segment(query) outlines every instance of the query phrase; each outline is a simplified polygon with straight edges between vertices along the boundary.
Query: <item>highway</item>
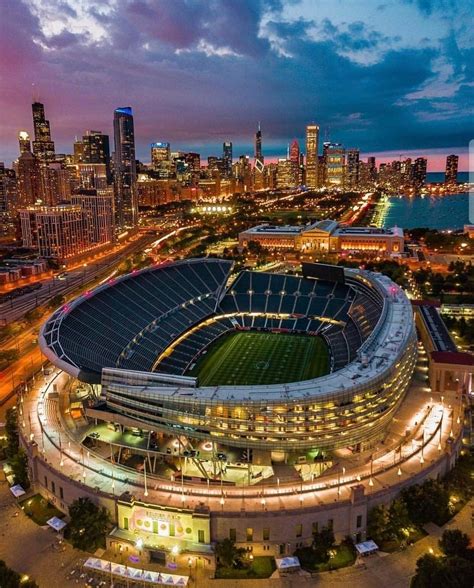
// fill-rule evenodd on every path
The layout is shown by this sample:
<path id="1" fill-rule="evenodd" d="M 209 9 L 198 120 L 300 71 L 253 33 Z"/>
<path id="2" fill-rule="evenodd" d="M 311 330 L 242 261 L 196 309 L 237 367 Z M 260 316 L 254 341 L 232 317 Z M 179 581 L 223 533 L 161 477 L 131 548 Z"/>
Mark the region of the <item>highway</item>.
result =
<path id="1" fill-rule="evenodd" d="M 57 274 L 63 278 L 56 276 L 41 283 L 41 289 L 4 302 L 0 304 L 0 326 L 5 326 L 12 322 L 20 319 L 29 311 L 48 302 L 52 298 L 58 295 L 66 296 L 73 293 L 80 288 L 95 281 L 104 273 L 108 271 L 125 258 L 143 249 L 157 238 L 153 235 L 143 235 L 118 252 L 114 252 L 99 262 L 87 264 L 77 268 Z"/>

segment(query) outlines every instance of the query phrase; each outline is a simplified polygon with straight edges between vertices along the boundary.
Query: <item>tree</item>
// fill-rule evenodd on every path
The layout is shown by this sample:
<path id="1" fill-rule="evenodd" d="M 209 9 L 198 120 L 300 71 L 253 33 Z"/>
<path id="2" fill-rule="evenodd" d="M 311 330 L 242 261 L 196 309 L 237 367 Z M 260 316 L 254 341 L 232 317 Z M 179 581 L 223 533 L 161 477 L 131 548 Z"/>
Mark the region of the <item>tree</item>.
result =
<path id="1" fill-rule="evenodd" d="M 19 441 L 18 422 L 16 406 L 12 408 L 9 408 L 6 412 L 6 417 L 5 428 L 7 439 L 7 445 L 6 452 L 8 457 L 11 458 L 17 454 L 19 449 Z"/>
<path id="2" fill-rule="evenodd" d="M 439 542 L 439 547 L 447 557 L 452 557 L 456 556 L 461 557 L 466 557 L 470 543 L 470 537 L 457 528 L 452 530 L 445 530 Z"/>
<path id="3" fill-rule="evenodd" d="M 35 308 L 25 313 L 24 317 L 26 321 L 28 324 L 32 324 L 41 318 L 42 314 L 41 310 L 39 308 Z"/>
<path id="4" fill-rule="evenodd" d="M 388 531 L 393 538 L 397 539 L 401 539 L 404 535 L 403 529 L 411 526 L 411 523 L 407 507 L 405 503 L 402 499 L 396 499 L 391 504 L 388 511 Z"/>
<path id="5" fill-rule="evenodd" d="M 48 304 L 48 308 L 53 309 L 53 310 L 57 308 L 63 304 L 65 300 L 64 296 L 60 294 L 57 294 L 49 300 Z"/>
<path id="6" fill-rule="evenodd" d="M 313 542 L 312 546 L 314 553 L 315 561 L 319 563 L 326 563 L 329 559 L 329 551 L 334 547 L 335 539 L 334 534 L 332 529 L 324 527 L 318 532 L 313 534 Z"/>
<path id="7" fill-rule="evenodd" d="M 412 486 L 402 491 L 402 498 L 406 504 L 408 511 L 409 517 L 414 524 L 424 524 L 430 521 L 442 524 L 449 516 L 449 494 L 445 486 L 436 480 L 427 480 L 424 484 Z"/>
<path id="8" fill-rule="evenodd" d="M 30 484 L 28 473 L 28 459 L 26 453 L 21 447 L 16 454 L 11 458 L 9 462 L 12 469 L 13 474 L 16 484 L 20 484 L 25 490 L 29 488 Z"/>
<path id="9" fill-rule="evenodd" d="M 13 570 L 7 566 L 3 560 L 0 560 L 0 586 L 3 588 L 19 588 L 20 586 L 23 588 L 39 588 L 35 581 L 30 580 L 26 580 L 18 573 Z"/>
<path id="10" fill-rule="evenodd" d="M 246 549 L 236 547 L 235 542 L 229 538 L 226 538 L 221 541 L 217 542 L 215 549 L 217 559 L 222 566 L 227 567 L 233 567 L 241 563 L 245 553 Z"/>
<path id="11" fill-rule="evenodd" d="M 77 499 L 70 505 L 69 510 L 70 522 L 67 528 L 67 535 L 75 548 L 90 551 L 94 551 L 99 547 L 103 546 L 105 541 L 105 536 L 110 520 L 109 513 L 105 507 L 99 507 L 87 497 L 82 497 Z"/>
<path id="12" fill-rule="evenodd" d="M 411 583 L 411 588 L 446 588 L 443 577 L 444 563 L 441 559 L 431 554 L 426 554 L 417 560 L 416 565 L 416 572 Z"/>
<path id="13" fill-rule="evenodd" d="M 383 505 L 378 505 L 371 509 L 368 516 L 367 526 L 368 536 L 376 542 L 382 542 L 388 539 L 389 514 L 387 508 Z"/>

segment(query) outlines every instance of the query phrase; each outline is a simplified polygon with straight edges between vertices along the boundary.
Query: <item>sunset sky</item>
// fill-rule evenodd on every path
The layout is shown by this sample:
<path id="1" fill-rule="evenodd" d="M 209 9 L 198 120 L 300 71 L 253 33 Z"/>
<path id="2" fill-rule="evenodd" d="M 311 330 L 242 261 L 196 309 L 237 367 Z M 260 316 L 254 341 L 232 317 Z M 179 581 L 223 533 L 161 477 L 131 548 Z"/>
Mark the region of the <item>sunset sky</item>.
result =
<path id="1" fill-rule="evenodd" d="M 130 105 L 134 109 L 138 158 L 149 161 L 149 143 L 158 140 L 170 141 L 173 149 L 197 150 L 203 155 L 220 154 L 222 140 L 234 141 L 234 156 L 253 152 L 252 142 L 257 120 L 262 122 L 264 154 L 270 158 L 285 154 L 287 143 L 296 137 L 303 142 L 305 124 L 314 121 L 321 126 L 321 140 L 328 138 L 371 155 L 390 150 L 390 157 L 429 154 L 431 170 L 443 169 L 446 152 L 461 154 L 460 169 L 466 170 L 468 142 L 473 136 L 474 52 L 472 38 L 472 3 L 465 0 L 118 0 L 3 0 L 0 22 L 0 159 L 8 165 L 18 156 L 17 133 L 22 129 L 32 132 L 31 100 L 34 96 L 44 102 L 58 152 L 71 152 L 73 139 L 89 128 L 111 134 L 114 107 Z"/>

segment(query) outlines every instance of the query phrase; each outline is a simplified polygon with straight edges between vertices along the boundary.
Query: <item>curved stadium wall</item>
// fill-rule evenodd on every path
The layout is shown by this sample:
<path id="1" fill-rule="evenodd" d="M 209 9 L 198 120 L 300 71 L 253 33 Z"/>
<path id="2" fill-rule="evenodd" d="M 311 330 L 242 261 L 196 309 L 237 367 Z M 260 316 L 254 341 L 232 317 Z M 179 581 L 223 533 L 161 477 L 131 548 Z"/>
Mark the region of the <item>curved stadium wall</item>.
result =
<path id="1" fill-rule="evenodd" d="M 403 292 L 385 276 L 357 270 L 344 270 L 344 284 L 313 278 L 242 272 L 228 285 L 232 263 L 220 260 L 207 259 L 184 261 L 148 269 L 113 281 L 61 308 L 45 324 L 40 335 L 41 348 L 48 358 L 71 375 L 84 381 L 101 384 L 106 410 L 95 407 L 94 416 L 132 426 L 242 447 L 284 452 L 357 446 L 380 436 L 394 415 L 410 382 L 416 359 L 416 336 L 410 304 Z M 236 326 L 251 329 L 256 323 L 292 331 L 316 334 L 324 338 L 331 352 L 332 371 L 328 375 L 306 381 L 262 386 L 199 386 L 198 379 L 187 376 L 182 352 L 173 363 L 173 348 L 179 349 L 179 340 L 201 329 L 203 336 Z M 196 354 L 190 353 L 188 366 L 206 346 L 196 345 Z M 214 325 L 214 331 L 207 329 L 207 323 Z"/>

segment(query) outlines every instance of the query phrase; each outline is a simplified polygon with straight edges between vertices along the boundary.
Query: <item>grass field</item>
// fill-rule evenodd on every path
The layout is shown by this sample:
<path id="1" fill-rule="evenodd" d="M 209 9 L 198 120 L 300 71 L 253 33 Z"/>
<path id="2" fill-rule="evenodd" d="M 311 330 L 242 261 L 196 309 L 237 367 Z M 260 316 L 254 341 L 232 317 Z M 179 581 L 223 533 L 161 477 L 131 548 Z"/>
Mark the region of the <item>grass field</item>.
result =
<path id="1" fill-rule="evenodd" d="M 314 378 L 329 373 L 329 355 L 325 342 L 320 337 L 294 334 L 247 331 L 245 332 L 233 332 L 218 339 L 200 359 L 188 375 L 197 376 L 201 386 L 212 385 L 257 385 L 286 383 Z"/>

